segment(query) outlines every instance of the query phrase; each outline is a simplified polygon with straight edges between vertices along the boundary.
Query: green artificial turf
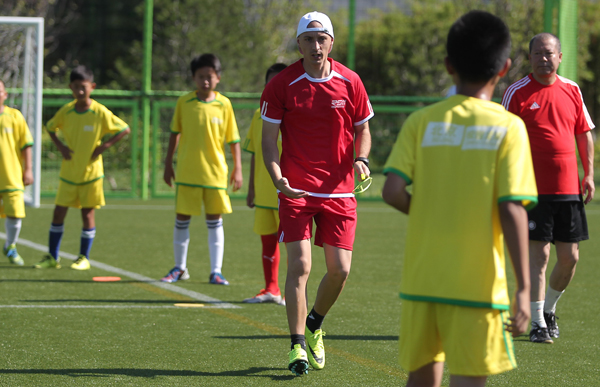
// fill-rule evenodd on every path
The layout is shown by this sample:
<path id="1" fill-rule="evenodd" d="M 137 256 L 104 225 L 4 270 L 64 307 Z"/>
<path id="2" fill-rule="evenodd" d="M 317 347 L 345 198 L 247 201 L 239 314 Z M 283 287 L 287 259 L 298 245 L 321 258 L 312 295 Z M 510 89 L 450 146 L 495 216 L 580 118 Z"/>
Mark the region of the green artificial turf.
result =
<path id="1" fill-rule="evenodd" d="M 323 371 L 312 371 L 303 378 L 293 377 L 287 369 L 287 353 L 289 346 L 285 308 L 277 305 L 247 305 L 240 301 L 255 294 L 264 286 L 259 237 L 252 232 L 253 213 L 245 207 L 243 200 L 234 200 L 234 214 L 224 216 L 225 254 L 223 272 L 231 286 L 208 285 L 209 266 L 206 226 L 202 217 L 192 218 L 188 265 L 192 279 L 174 284 L 178 288 L 162 289 L 157 282 L 140 280 L 94 267 L 90 271 L 78 272 L 68 268 L 71 261 L 64 259 L 61 270 L 35 270 L 30 267 L 41 259 L 43 252 L 20 244 L 19 251 L 26 263 L 25 267 L 10 266 L 5 258 L 0 263 L 0 386 L 257 386 L 280 385 L 339 386 L 400 386 L 405 384 L 406 374 L 397 364 L 398 325 L 400 310 L 398 292 L 407 217 L 379 202 L 359 201 L 359 218 L 352 270 L 344 292 L 325 320 L 327 364 Z M 531 344 L 525 336 L 516 339 L 515 346 L 519 369 L 489 378 L 488 386 L 598 386 L 600 371 L 600 317 L 597 306 L 600 266 L 600 242 L 597 237 L 600 226 L 600 206 L 593 203 L 587 206 L 591 240 L 581 243 L 581 258 L 575 278 L 559 303 L 558 313 L 561 336 L 553 345 Z M 91 258 L 112 267 L 156 280 L 165 275 L 172 267 L 173 200 L 115 200 L 96 213 L 97 231 Z M 28 209 L 20 238 L 46 246 L 53 205 L 46 199 L 41 209 Z M 79 211 L 71 210 L 67 218 L 61 250 L 74 255 L 78 254 L 81 223 Z M 313 265 L 309 285 L 310 307 L 325 269 L 322 249 L 313 247 Z M 226 303 L 227 308 L 178 308 L 174 303 L 204 303 L 193 296 L 198 294 L 210 296 Z M 121 275 L 121 282 L 101 283 L 92 281 L 93 276 Z M 285 252 L 281 254 L 280 283 L 283 289 L 285 278 Z M 443 384 L 449 384 L 446 373 Z"/>

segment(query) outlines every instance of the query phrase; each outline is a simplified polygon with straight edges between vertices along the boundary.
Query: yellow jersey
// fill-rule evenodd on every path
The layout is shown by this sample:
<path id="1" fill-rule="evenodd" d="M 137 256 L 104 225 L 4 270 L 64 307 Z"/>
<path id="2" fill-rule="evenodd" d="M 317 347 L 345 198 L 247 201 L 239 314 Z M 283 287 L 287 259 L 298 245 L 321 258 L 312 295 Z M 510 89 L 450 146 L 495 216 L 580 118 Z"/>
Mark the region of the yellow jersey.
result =
<path id="1" fill-rule="evenodd" d="M 23 172 L 21 152 L 27 147 L 33 145 L 33 140 L 27 124 L 23 116 L 19 110 L 4 106 L 4 110 L 0 115 L 0 192 L 19 191 L 24 191 L 23 178 Z"/>
<path id="2" fill-rule="evenodd" d="M 225 155 L 225 142 L 229 144 L 240 142 L 239 132 L 230 100 L 216 91 L 214 100 L 205 102 L 198 99 L 195 91 L 182 96 L 178 99 L 171 125 L 171 132 L 180 134 L 175 178 L 176 184 L 197 187 L 226 190 L 228 185 L 228 168 Z"/>
<path id="3" fill-rule="evenodd" d="M 60 175 L 60 179 L 68 184 L 81 185 L 95 181 L 104 177 L 102 155 L 92 161 L 92 155 L 94 151 L 101 143 L 103 137 L 108 134 L 116 134 L 128 128 L 127 124 L 121 119 L 115 115 L 103 105 L 93 100 L 88 110 L 84 112 L 78 112 L 75 108 L 75 100 L 63 106 L 47 124 L 47 131 L 55 133 L 61 131 L 66 145 L 73 151 L 70 160 L 62 160 Z"/>
<path id="4" fill-rule="evenodd" d="M 272 209 L 277 210 L 278 206 L 277 191 L 267 170 L 264 162 L 262 148 L 262 122 L 260 109 L 257 109 L 252 119 L 250 127 L 243 145 L 243 150 L 248 152 L 254 154 L 255 158 L 254 171 L 255 206 L 259 208 Z M 279 155 L 281 155 L 281 136 L 278 140 Z"/>
<path id="5" fill-rule="evenodd" d="M 391 173 L 397 174 L 409 184 L 413 184 L 406 240 L 400 295 L 404 299 L 508 310 L 509 302 L 505 269 L 504 238 L 500 222 L 498 203 L 505 201 L 520 201 L 527 209 L 537 204 L 537 192 L 528 137 L 523 121 L 496 103 L 462 95 L 456 95 L 410 115 L 404 124 L 384 169 L 384 174 Z"/>

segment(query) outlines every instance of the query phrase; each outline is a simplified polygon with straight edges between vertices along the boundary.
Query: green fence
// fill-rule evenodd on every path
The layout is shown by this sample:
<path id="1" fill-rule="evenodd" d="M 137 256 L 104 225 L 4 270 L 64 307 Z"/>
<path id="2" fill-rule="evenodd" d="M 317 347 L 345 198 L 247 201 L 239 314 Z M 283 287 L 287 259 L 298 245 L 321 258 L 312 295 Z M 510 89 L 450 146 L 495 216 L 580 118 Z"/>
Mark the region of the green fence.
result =
<path id="1" fill-rule="evenodd" d="M 170 134 L 170 125 L 177 98 L 186 93 L 177 91 L 151 92 L 151 118 L 150 127 L 146 129 L 142 127 L 141 107 L 142 96 L 140 92 L 113 90 L 95 90 L 93 96 L 98 102 L 103 104 L 129 124 L 132 133 L 103 154 L 105 174 L 104 187 L 106 197 L 142 197 L 142 182 L 148 181 L 150 197 L 173 197 L 175 191 L 163 181 L 164 159 Z M 373 173 L 380 172 L 387 156 L 391 150 L 399 130 L 407 116 L 418 109 L 441 99 L 437 97 L 372 96 L 371 100 L 375 114 L 370 124 L 373 141 L 371 156 Z M 58 176 L 62 157 L 50 139 L 49 135 L 44 131 L 42 138 L 42 196 L 54 196 L 58 185 Z M 254 111 L 259 107 L 260 93 L 226 93 L 227 97 L 231 99 L 242 140 L 246 137 Z M 61 106 L 71 101 L 69 89 L 45 89 L 44 93 L 43 108 L 43 123 L 47 122 Z M 236 193 L 230 192 L 233 197 L 245 196 L 249 174 L 250 155 L 242 151 L 242 163 L 245 182 L 243 188 Z M 143 140 L 146 134 L 150 138 L 149 149 L 144 150 Z M 232 163 L 232 156 L 226 148 L 227 160 L 231 169 Z M 143 163 L 142 153 L 150 154 L 148 163 Z M 366 197 L 378 194 L 374 189 L 362 195 Z"/>

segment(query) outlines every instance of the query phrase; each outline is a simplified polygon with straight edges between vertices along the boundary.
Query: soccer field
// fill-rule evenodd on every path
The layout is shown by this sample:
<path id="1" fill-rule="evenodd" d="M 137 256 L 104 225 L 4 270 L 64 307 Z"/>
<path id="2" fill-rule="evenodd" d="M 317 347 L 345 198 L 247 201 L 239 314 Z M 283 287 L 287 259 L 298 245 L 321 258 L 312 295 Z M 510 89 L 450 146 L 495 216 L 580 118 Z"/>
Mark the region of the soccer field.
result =
<path id="1" fill-rule="evenodd" d="M 234 214 L 224 216 L 225 240 L 224 274 L 231 286 L 208 285 L 209 265 L 204 218 L 194 217 L 190 227 L 191 239 L 188 263 L 191 279 L 170 285 L 157 282 L 172 266 L 173 200 L 108 200 L 108 206 L 96 213 L 97 233 L 91 255 L 93 269 L 86 272 L 69 270 L 70 258 L 78 254 L 81 228 L 80 211 L 71 210 L 67 218 L 61 250 L 65 253 L 61 270 L 35 270 L 30 267 L 40 260 L 46 245 L 53 206 L 47 198 L 41 209 L 28 209 L 18 250 L 26 263 L 25 267 L 10 266 L 4 257 L 0 264 L 0 386 L 259 386 L 282 385 L 339 386 L 402 386 L 407 376 L 397 364 L 398 325 L 400 310 L 398 291 L 407 218 L 381 202 L 359 201 L 359 218 L 352 271 L 344 291 L 324 322 L 327 365 L 323 371 L 310 370 L 308 376 L 296 378 L 287 369 L 288 336 L 285 308 L 274 304 L 254 305 L 243 304 L 240 300 L 254 295 L 264 286 L 259 237 L 252 232 L 253 214 L 240 199 L 233 201 Z M 598 311 L 600 260 L 600 205 L 593 203 L 587 206 L 591 240 L 581 243 L 581 258 L 576 276 L 561 300 L 557 311 L 562 336 L 553 345 L 531 344 L 525 335 L 515 341 L 518 369 L 489 379 L 487 386 L 600 386 L 600 315 Z M 325 268 L 322 250 L 314 247 L 313 269 L 309 282 L 310 307 Z M 92 281 L 94 276 L 120 276 L 122 281 L 104 283 Z M 286 256 L 283 252 L 279 285 L 284 286 Z M 204 304 L 200 307 L 179 307 L 174 304 Z M 446 374 L 443 385 L 449 385 Z"/>

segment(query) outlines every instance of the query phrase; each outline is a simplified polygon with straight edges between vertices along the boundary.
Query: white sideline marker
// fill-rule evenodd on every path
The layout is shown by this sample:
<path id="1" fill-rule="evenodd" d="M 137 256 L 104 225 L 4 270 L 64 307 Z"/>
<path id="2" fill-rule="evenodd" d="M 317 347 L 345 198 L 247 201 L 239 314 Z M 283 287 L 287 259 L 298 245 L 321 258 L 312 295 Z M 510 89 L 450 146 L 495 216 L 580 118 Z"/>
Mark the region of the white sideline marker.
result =
<path id="1" fill-rule="evenodd" d="M 209 296 L 174 285 L 168 283 L 164 283 L 152 278 L 144 276 L 140 274 L 128 271 L 106 264 L 94 260 L 90 260 L 91 265 L 96 268 L 112 273 L 131 278 L 140 282 L 148 283 L 150 285 L 189 297 L 195 300 L 210 304 L 205 307 L 210 308 L 237 309 L 242 307 L 236 305 L 230 304 Z M 42 245 L 25 239 L 20 238 L 18 244 L 43 252 L 47 252 L 47 246 Z M 61 251 L 59 252 L 60 258 L 64 258 L 75 261 L 78 257 L 75 255 Z M 6 240 L 6 234 L 0 231 L 0 238 Z"/>

